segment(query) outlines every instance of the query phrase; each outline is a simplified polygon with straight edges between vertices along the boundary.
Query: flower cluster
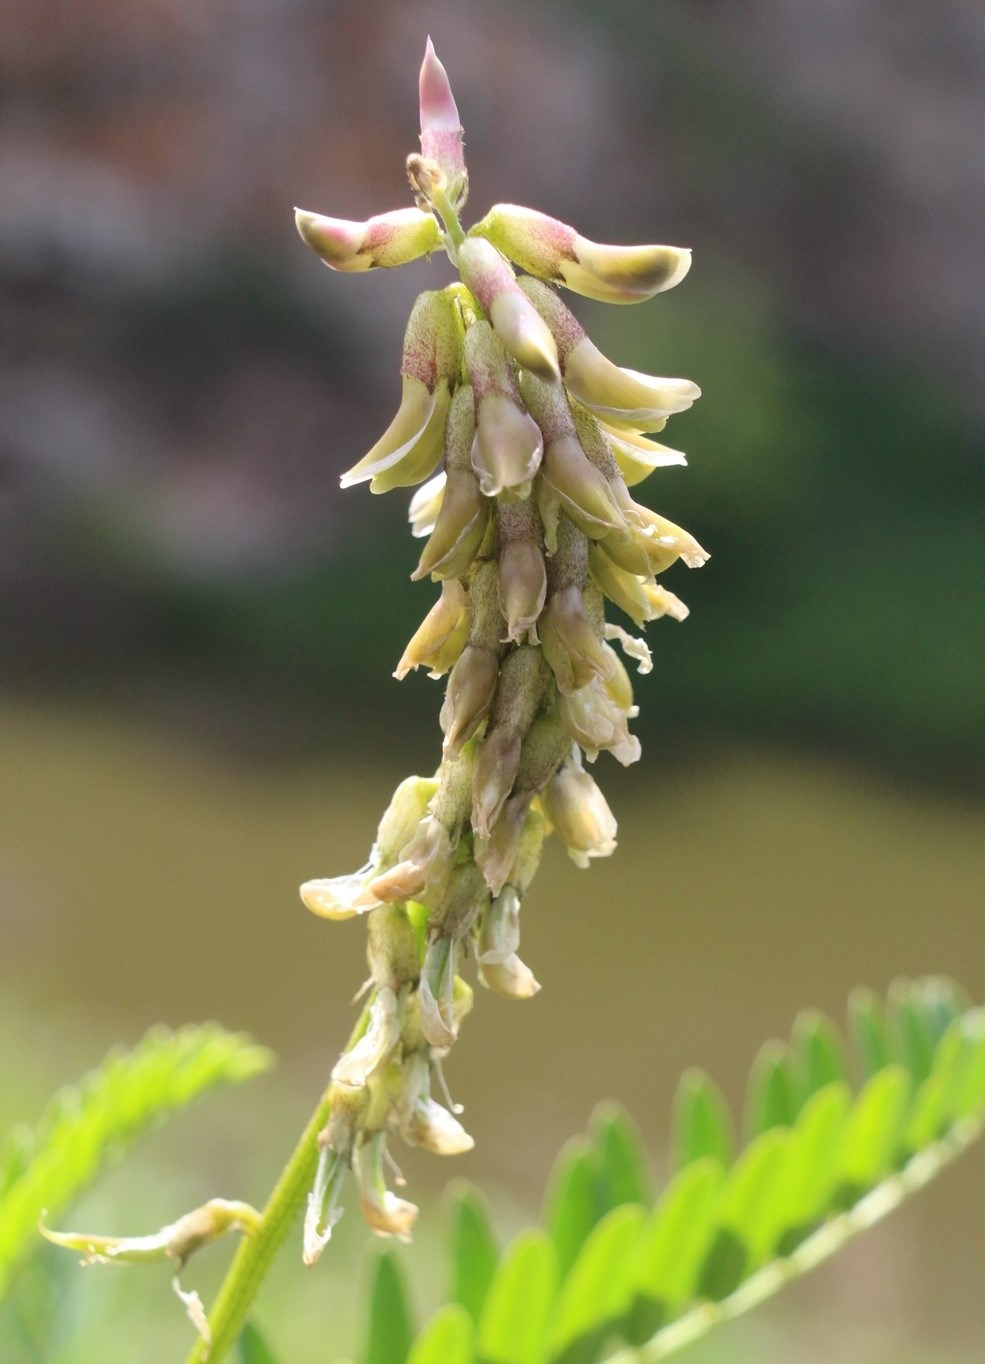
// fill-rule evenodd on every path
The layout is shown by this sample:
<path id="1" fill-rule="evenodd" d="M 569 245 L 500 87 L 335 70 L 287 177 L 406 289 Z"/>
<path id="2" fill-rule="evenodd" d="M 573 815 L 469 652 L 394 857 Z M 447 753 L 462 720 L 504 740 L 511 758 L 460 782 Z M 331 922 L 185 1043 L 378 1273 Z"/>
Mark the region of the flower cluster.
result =
<path id="1" fill-rule="evenodd" d="M 373 493 L 420 485 L 409 506 L 412 532 L 426 541 L 413 577 L 440 583 L 440 595 L 407 646 L 394 674 L 400 679 L 419 666 L 448 681 L 439 719 L 444 737 L 441 763 L 434 778 L 409 777 L 395 791 L 366 865 L 354 875 L 308 881 L 300 891 L 307 908 L 329 920 L 368 915 L 370 994 L 359 1025 L 333 1071 L 332 1104 L 305 1226 L 304 1259 L 315 1260 L 329 1237 L 345 1172 L 355 1169 L 366 1219 L 381 1234 L 407 1237 L 417 1209 L 386 1186 L 387 1137 L 393 1133 L 441 1155 L 465 1151 L 473 1144 L 453 1110 L 430 1093 L 473 997 L 458 968 L 471 952 L 482 985 L 513 998 L 529 998 L 540 986 L 519 955 L 519 912 L 548 833 L 555 832 L 581 868 L 616 849 L 616 820 L 584 763 L 606 750 L 625 765 L 641 756 L 628 722 L 636 713 L 631 684 L 615 644 L 645 672 L 652 667 L 647 644 L 604 619 L 606 597 L 639 625 L 666 614 L 682 621 L 688 610 L 656 577 L 677 560 L 698 567 L 708 556 L 686 531 L 633 500 L 629 490 L 656 468 L 686 461 L 651 437 L 700 395 L 694 383 L 621 369 L 598 351 L 553 286 L 612 303 L 636 303 L 680 282 L 690 266 L 690 252 L 669 246 L 598 246 L 542 212 L 499 204 L 466 233 L 458 218 L 468 192 L 460 119 L 446 76 L 429 41 L 420 79 L 422 151 L 406 163 L 417 204 L 357 224 L 298 210 L 296 223 L 304 240 L 329 267 L 352 272 L 396 266 L 443 248 L 461 278 L 441 290 L 420 294 L 407 325 L 401 369 L 402 397 L 396 416 L 372 449 L 341 478 L 343 487 L 367 481 Z"/>

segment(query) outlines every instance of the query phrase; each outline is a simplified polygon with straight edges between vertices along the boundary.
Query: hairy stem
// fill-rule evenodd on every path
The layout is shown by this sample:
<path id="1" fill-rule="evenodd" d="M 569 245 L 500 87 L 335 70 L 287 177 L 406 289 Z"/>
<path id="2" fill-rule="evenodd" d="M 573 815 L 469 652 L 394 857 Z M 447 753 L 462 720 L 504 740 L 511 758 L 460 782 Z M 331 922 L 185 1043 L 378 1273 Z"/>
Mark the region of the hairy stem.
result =
<path id="1" fill-rule="evenodd" d="M 242 1240 L 219 1291 L 209 1319 L 212 1342 L 211 1349 L 200 1339 L 190 1353 L 185 1364 L 219 1364 L 235 1342 L 256 1296 L 277 1252 L 283 1243 L 304 1203 L 313 1179 L 318 1159 L 317 1137 L 329 1117 L 329 1093 L 326 1089 L 267 1202 L 256 1230 Z"/>

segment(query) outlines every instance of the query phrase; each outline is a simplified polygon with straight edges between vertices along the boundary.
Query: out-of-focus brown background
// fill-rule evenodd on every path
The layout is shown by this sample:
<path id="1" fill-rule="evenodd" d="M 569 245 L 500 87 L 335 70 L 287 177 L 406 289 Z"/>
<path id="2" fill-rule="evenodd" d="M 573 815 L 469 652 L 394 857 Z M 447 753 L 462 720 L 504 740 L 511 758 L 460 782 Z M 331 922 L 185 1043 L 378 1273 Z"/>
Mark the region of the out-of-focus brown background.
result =
<path id="1" fill-rule="evenodd" d="M 620 364 L 697 379 L 706 396 L 666 432 L 692 464 L 653 476 L 645 495 L 713 551 L 700 575 L 676 568 L 665 581 L 693 607 L 689 622 L 652 625 L 656 670 L 638 685 L 643 762 L 628 773 L 602 758 L 597 773 L 621 822 L 618 855 L 580 874 L 553 848 L 525 909 L 524 953 L 546 988 L 517 1006 L 483 994 L 448 1069 L 479 1147 L 455 1167 L 495 1193 L 504 1232 L 535 1208 L 552 1155 L 604 1095 L 632 1108 L 660 1160 L 674 1082 L 685 1064 L 706 1065 L 736 1100 L 754 1050 L 808 1002 L 836 1012 L 852 985 L 945 970 L 983 998 L 985 672 L 985 292 L 980 264 L 985 202 L 985 11 L 971 0 L 803 4 L 800 0 L 406 4 L 322 0 L 7 0 L 0 20 L 0 1126 L 37 1112 L 48 1090 L 153 1022 L 215 1016 L 276 1046 L 280 1074 L 181 1121 L 101 1186 L 74 1219 L 143 1231 L 213 1192 L 261 1199 L 346 1035 L 361 969 L 361 927 L 314 922 L 295 900 L 298 881 L 359 866 L 395 782 L 436 762 L 438 686 L 389 674 L 434 591 L 407 580 L 418 550 L 405 530 L 406 498 L 338 491 L 338 480 L 393 415 L 403 324 L 415 293 L 451 277 L 439 259 L 371 277 L 330 275 L 300 244 L 291 206 L 357 218 L 410 202 L 402 162 L 416 144 L 416 73 L 428 31 L 450 72 L 466 128 L 474 219 L 497 199 L 535 205 L 600 241 L 663 240 L 695 248 L 693 273 L 675 292 L 633 310 L 574 303 L 596 343 Z M 985 1249 L 980 1153 L 891 1223 L 746 1327 L 692 1352 L 693 1360 L 959 1364 L 980 1357 Z M 74 1326 L 41 1362 L 134 1356 L 111 1342 L 152 1329 L 162 1358 L 177 1358 L 188 1331 L 161 1280 L 92 1274 L 64 1278 Z M 352 1300 L 344 1279 L 366 1236 L 348 1217 L 338 1258 L 312 1275 L 285 1255 L 261 1315 L 290 1364 L 349 1350 Z M 437 1190 L 450 1168 L 409 1156 L 406 1170 L 426 1209 L 410 1268 L 433 1285 Z M 222 1268 L 216 1253 L 194 1276 L 206 1291 Z"/>

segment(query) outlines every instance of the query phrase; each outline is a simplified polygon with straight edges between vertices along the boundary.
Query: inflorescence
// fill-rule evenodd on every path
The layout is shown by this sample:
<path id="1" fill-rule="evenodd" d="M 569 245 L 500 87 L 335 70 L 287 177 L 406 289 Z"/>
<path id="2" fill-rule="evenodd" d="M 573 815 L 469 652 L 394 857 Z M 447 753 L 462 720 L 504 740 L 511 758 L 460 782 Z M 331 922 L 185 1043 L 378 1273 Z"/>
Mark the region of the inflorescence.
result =
<path id="1" fill-rule="evenodd" d="M 386 1187 L 387 1139 L 392 1134 L 440 1155 L 462 1152 L 474 1145 L 453 1108 L 431 1098 L 432 1081 L 445 1091 L 440 1066 L 473 1002 L 459 967 L 471 952 L 481 984 L 511 998 L 529 998 L 540 986 L 518 955 L 520 906 L 539 862 L 544 836 L 555 831 L 579 867 L 616 849 L 616 820 L 584 763 L 605 750 L 627 766 L 640 756 L 631 683 L 614 643 L 646 673 L 653 667 L 646 643 L 605 620 L 606 597 L 639 625 L 665 615 L 683 621 L 688 608 L 655 579 L 677 559 L 695 568 L 709 557 L 687 532 L 632 499 L 629 489 L 658 467 L 685 463 L 684 456 L 650 438 L 700 395 L 695 383 L 620 369 L 598 351 L 557 293 L 556 284 L 607 303 L 638 303 L 680 282 L 690 266 L 690 251 L 669 246 L 599 246 L 542 212 L 499 204 L 466 232 L 458 218 L 469 192 L 460 119 L 445 72 L 429 41 L 420 77 L 421 151 L 406 162 L 417 205 L 355 223 L 297 210 L 297 229 L 323 262 L 345 272 L 394 267 L 443 248 L 461 279 L 417 298 L 405 334 L 400 410 L 378 442 L 341 480 L 343 487 L 366 481 L 374 494 L 421 484 L 409 505 L 412 534 L 427 539 L 413 578 L 439 582 L 441 594 L 410 641 L 394 673 L 399 679 L 420 666 L 448 679 L 441 713 L 442 759 L 435 776 L 402 781 L 384 815 L 367 864 L 353 875 L 307 881 L 300 889 L 305 906 L 328 920 L 367 915 L 370 971 L 367 1001 L 352 1040 L 332 1071 L 331 1107 L 305 1223 L 304 1259 L 312 1264 L 329 1238 L 346 1172 L 354 1168 L 367 1221 L 380 1234 L 407 1238 L 418 1209 Z"/>

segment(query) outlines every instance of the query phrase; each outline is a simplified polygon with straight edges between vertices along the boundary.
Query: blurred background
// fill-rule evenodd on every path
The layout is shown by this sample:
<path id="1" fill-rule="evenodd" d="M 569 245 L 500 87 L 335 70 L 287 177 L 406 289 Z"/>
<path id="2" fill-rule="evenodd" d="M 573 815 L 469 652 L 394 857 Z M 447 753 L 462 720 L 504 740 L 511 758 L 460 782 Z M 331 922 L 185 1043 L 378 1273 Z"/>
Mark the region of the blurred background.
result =
<path id="1" fill-rule="evenodd" d="M 946 971 L 984 998 L 985 752 L 985 291 L 980 261 L 985 203 L 985 11 L 973 0 L 701 0 L 388 3 L 384 0 L 6 0 L 0 21 L 0 1127 L 37 1114 L 48 1092 L 151 1024 L 214 1017 L 275 1047 L 280 1071 L 181 1120 L 105 1181 L 70 1220 L 97 1230 L 149 1230 L 210 1194 L 263 1199 L 345 1038 L 362 969 L 362 929 L 314 921 L 295 899 L 299 881 L 360 866 L 396 781 L 437 763 L 439 685 L 389 674 L 435 591 L 408 581 L 419 550 L 405 529 L 406 497 L 338 491 L 338 475 L 371 445 L 396 410 L 402 329 L 415 293 L 450 279 L 447 261 L 351 278 L 326 272 L 295 236 L 292 205 L 357 219 L 410 203 L 402 161 L 417 146 L 417 69 L 428 31 L 450 73 L 467 132 L 472 222 L 495 200 L 534 205 L 601 241 L 659 240 L 695 248 L 685 284 L 637 310 L 573 302 L 596 344 L 622 365 L 697 379 L 705 397 L 666 432 L 691 467 L 659 471 L 640 492 L 713 552 L 701 574 L 675 567 L 664 581 L 693 608 L 688 622 L 651 625 L 656 670 L 637 684 L 644 761 L 625 772 L 603 756 L 597 773 L 621 825 L 618 856 L 582 874 L 553 847 L 525 907 L 524 954 L 546 988 L 525 1005 L 483 995 L 447 1070 L 478 1149 L 454 1165 L 408 1156 L 412 1194 L 422 1205 L 420 1245 L 404 1258 L 427 1298 L 441 1272 L 432 1254 L 442 1179 L 463 1172 L 492 1194 L 504 1233 L 534 1212 L 554 1153 L 606 1095 L 629 1106 L 661 1160 L 674 1083 L 684 1065 L 705 1065 L 736 1101 L 755 1050 L 808 1003 L 838 1013 L 853 985 Z M 748 1324 L 691 1353 L 692 1361 L 961 1364 L 981 1356 L 984 1156 L 977 1152 L 903 1213 Z M 189 1331 L 162 1277 L 68 1270 L 62 1291 L 71 1325 L 39 1364 L 122 1357 L 118 1341 L 156 1338 L 159 1359 L 179 1359 Z M 355 1215 L 314 1274 L 285 1254 L 258 1314 L 288 1362 L 314 1364 L 351 1348 L 352 1294 L 345 1279 L 368 1240 Z M 188 1275 L 207 1295 L 222 1272 L 222 1251 Z"/>

